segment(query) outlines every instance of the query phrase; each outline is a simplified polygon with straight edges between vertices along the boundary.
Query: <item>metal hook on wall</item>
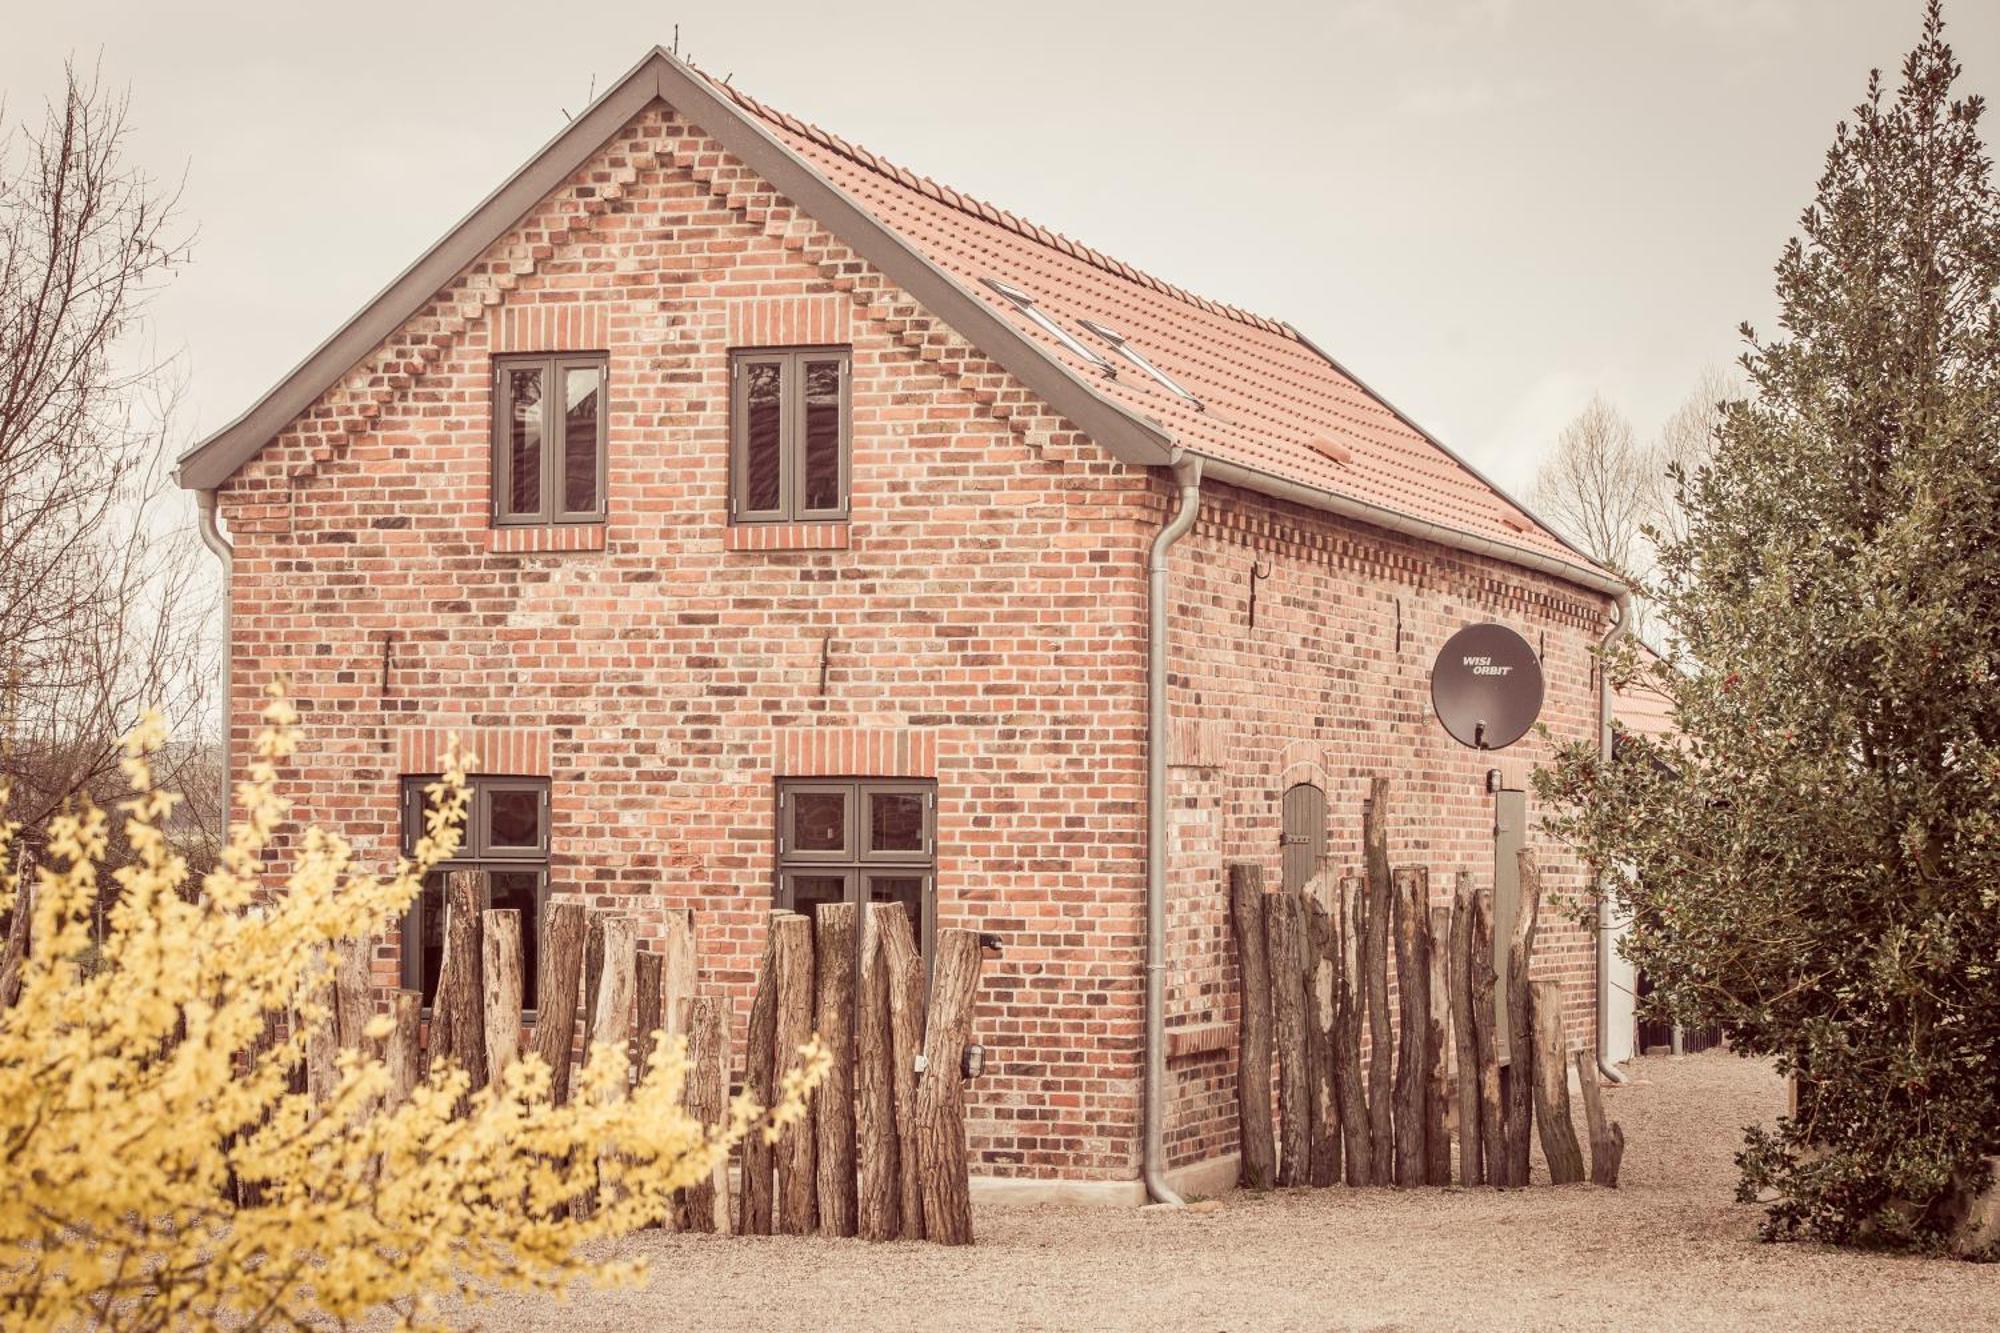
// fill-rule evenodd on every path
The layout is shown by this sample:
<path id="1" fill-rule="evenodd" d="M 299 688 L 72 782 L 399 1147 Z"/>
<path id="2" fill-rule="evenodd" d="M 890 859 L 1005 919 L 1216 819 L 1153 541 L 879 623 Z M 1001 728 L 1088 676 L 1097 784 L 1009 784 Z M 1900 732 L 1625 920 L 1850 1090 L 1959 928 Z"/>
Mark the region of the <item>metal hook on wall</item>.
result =
<path id="1" fill-rule="evenodd" d="M 1268 566 L 1268 562 L 1253 560 L 1249 573 L 1248 618 L 1248 627 L 1254 631 L 1256 622 L 1257 584 L 1261 581 L 1269 578 L 1273 570 Z"/>

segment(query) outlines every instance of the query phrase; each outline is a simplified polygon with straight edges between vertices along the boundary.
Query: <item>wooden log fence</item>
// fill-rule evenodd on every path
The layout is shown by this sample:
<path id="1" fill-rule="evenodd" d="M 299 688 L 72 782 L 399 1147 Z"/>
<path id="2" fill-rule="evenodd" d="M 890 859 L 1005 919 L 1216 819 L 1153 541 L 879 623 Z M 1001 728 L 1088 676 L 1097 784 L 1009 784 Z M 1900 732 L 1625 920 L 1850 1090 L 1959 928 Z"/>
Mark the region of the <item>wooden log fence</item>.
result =
<path id="1" fill-rule="evenodd" d="M 1264 901 L 1279 1071 L 1279 1121 L 1281 1128 L 1277 1177 L 1279 1187 L 1308 1184 L 1311 1126 L 1309 1095 L 1312 1079 L 1307 1063 L 1305 992 L 1297 894 L 1275 892 L 1264 897 Z"/>
<path id="2" fill-rule="evenodd" d="M 1540 903 L 1539 875 L 1531 850 L 1522 849 L 1518 857 L 1520 889 L 1510 936 L 1505 983 L 1509 1062 L 1505 1075 L 1506 1179 L 1498 1183 L 1519 1187 L 1529 1184 L 1533 1101 L 1532 1054 L 1533 1031 L 1530 974 Z"/>
<path id="3" fill-rule="evenodd" d="M 1428 1168 L 1427 1117 L 1429 1022 L 1429 940 L 1427 874 L 1419 868 L 1399 868 L 1393 872 L 1396 971 L 1400 1014 L 1394 1105 L 1394 1183 L 1405 1187 L 1426 1184 Z"/>
<path id="4" fill-rule="evenodd" d="M 1261 865 L 1240 862 L 1228 868 L 1230 902 L 1241 985 L 1238 1108 L 1241 1141 L 1239 1180 L 1246 1189 L 1263 1190 L 1271 1188 L 1277 1180 L 1277 1150 L 1273 1128 L 1270 1072 L 1272 1061 L 1272 997 Z"/>
<path id="5" fill-rule="evenodd" d="M 1391 873 L 1387 848 L 1387 825 L 1390 785 L 1386 778 L 1374 778 L 1363 821 L 1367 906 L 1361 949 L 1367 989 L 1367 1013 L 1371 1046 L 1368 1088 L 1372 1146 L 1371 1184 L 1388 1185 L 1394 1182 L 1395 1142 L 1392 1111 L 1394 1050 L 1389 1002 L 1388 962 L 1392 909 Z"/>
<path id="6" fill-rule="evenodd" d="M 1566 1085 L 1571 1064 L 1560 981 L 1531 979 L 1543 890 L 1532 853 L 1520 853 L 1521 900 L 1506 928 L 1505 969 L 1496 970 L 1494 900 L 1467 871 L 1456 872 L 1450 906 L 1432 904 L 1426 867 L 1389 865 L 1386 827 L 1387 783 L 1377 779 L 1363 816 L 1363 874 L 1324 875 L 1295 891 L 1265 892 L 1260 863 L 1232 863 L 1226 868 L 1239 980 L 1238 1104 L 1241 1184 L 1247 1188 L 1379 1184 L 1448 1186 L 1454 1183 L 1453 1138 L 1457 1139 L 1456 1184 L 1518 1186 L 1529 1183 L 1530 1136 L 1537 1131 L 1553 1183 L 1580 1182 L 1586 1173 Z M 1605 1121 L 1594 1063 L 1583 1051 L 1574 1055 L 1589 1121 L 1590 1179 L 1615 1186 L 1624 1144 L 1622 1129 Z M 1398 1014 L 1389 1014 L 1392 975 Z"/>
<path id="7" fill-rule="evenodd" d="M 1450 1130 L 1451 1106 L 1450 1068 L 1452 1063 L 1451 999 L 1449 981 L 1449 958 L 1450 908 L 1432 906 L 1428 908 L 1428 1032 L 1425 1056 L 1426 1183 L 1441 1186 L 1452 1183 Z"/>
<path id="8" fill-rule="evenodd" d="M 1455 1062 L 1453 1084 L 1455 1089 L 1459 1156 L 1458 1177 L 1460 1185 L 1468 1187 L 1484 1184 L 1480 1103 L 1480 1066 L 1472 1007 L 1474 984 L 1471 973 L 1474 911 L 1477 892 L 1472 874 L 1462 870 L 1457 875 L 1447 940 L 1447 986 Z"/>
<path id="9" fill-rule="evenodd" d="M 746 1091 L 761 1105 L 769 1106 L 815 1036 L 835 1056 L 832 1076 L 812 1095 L 807 1115 L 770 1144 L 754 1131 L 740 1147 L 741 1188 L 731 1192 L 727 1160 L 676 1196 L 663 1223 L 683 1231 L 846 1235 L 968 1244 L 973 1240 L 964 1091 L 983 954 L 981 935 L 965 929 L 939 930 L 933 982 L 903 903 L 821 905 L 815 921 L 791 911 L 773 911 L 749 1009 L 743 1064 Z M 448 889 L 444 981 L 429 1027 L 436 1061 L 476 1050 L 494 1079 L 531 1052 L 551 1065 L 551 1099 L 573 1093 L 572 1069 L 600 1045 L 638 1052 L 628 1077 L 643 1077 L 643 1060 L 676 1029 L 685 1037 L 688 1066 L 681 1097 L 690 1116 L 714 1130 L 728 1121 L 734 1008 L 726 995 L 703 992 L 692 914 L 670 911 L 652 949 L 640 946 L 634 920 L 559 902 L 545 912 L 533 1021 L 525 1021 L 521 920 L 514 909 L 467 910 L 487 897 L 479 874 L 467 873 Z M 330 1091 L 337 1050 L 358 1044 L 379 1002 L 391 1016 L 387 1036 L 372 1045 L 391 1075 L 384 1106 L 400 1105 L 424 1077 L 423 993 L 399 989 L 377 995 L 367 981 L 368 941 L 334 951 L 323 995 L 325 1020 L 307 1038 L 318 1070 L 301 1072 L 301 1090 Z M 598 1186 L 571 1204 L 580 1217 L 595 1212 L 614 1158 L 600 1154 Z M 613 1100 L 626 1094 L 616 1083 L 597 1093 Z"/>

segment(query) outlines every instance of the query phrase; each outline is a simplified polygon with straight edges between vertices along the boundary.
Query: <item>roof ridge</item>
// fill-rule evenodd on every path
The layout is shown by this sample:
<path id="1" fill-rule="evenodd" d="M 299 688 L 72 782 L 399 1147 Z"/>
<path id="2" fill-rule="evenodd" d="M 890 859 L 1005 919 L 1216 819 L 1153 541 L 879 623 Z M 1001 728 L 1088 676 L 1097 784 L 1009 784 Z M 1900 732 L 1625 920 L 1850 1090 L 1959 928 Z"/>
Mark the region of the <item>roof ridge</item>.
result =
<path id="1" fill-rule="evenodd" d="M 914 172 L 814 124 L 777 109 L 694 65 L 689 66 L 750 113 L 810 140 L 824 148 L 945 205 L 981 219 L 1077 259 L 1114 276 L 1217 315 L 1301 342 L 1303 338 L 1291 324 L 1195 293 L 981 199 Z"/>

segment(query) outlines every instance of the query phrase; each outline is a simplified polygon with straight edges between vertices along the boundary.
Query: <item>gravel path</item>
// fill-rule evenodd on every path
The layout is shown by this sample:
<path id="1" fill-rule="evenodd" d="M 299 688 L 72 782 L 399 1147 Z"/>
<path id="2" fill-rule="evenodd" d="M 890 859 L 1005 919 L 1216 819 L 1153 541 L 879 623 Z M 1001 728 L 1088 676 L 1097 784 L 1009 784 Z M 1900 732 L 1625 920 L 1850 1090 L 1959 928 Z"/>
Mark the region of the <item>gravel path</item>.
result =
<path id="1" fill-rule="evenodd" d="M 2000 1328 L 2000 1266 L 1846 1253 L 1809 1245 L 1758 1243 L 1759 1208 L 1733 1203 L 1733 1157 L 1744 1125 L 1773 1118 L 1783 1106 L 1783 1086 L 1764 1066 L 1717 1053 L 1635 1061 L 1636 1086 L 1607 1091 L 1608 1110 L 1628 1131 L 1623 1189 L 1538 1186 L 1530 1191 L 1309 1191 L 1227 1196 L 1220 1211 L 1202 1213 L 990 1206 L 977 1215 L 978 1245 L 968 1250 L 813 1239 L 644 1236 L 624 1242 L 616 1253 L 651 1256 L 650 1286 L 638 1291 L 577 1291 L 565 1304 L 508 1296 L 445 1317 L 498 1329 L 621 1330 L 635 1328 L 1181 1329 L 1692 1328 L 1929 1329 Z"/>

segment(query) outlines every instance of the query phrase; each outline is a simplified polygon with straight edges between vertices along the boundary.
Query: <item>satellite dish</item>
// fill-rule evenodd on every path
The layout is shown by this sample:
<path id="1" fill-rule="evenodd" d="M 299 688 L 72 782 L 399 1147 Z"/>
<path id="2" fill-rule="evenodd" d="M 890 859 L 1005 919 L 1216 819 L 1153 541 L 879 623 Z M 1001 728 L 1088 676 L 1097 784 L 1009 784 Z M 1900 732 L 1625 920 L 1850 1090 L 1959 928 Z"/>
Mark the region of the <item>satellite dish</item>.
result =
<path id="1" fill-rule="evenodd" d="M 1544 698 L 1544 680 L 1534 649 L 1519 634 L 1499 624 L 1483 623 L 1466 627 L 1453 635 L 1440 652 L 1431 671 L 1432 707 L 1448 733 L 1463 745 L 1482 750 L 1499 750 L 1516 742 L 1535 724 Z"/>

